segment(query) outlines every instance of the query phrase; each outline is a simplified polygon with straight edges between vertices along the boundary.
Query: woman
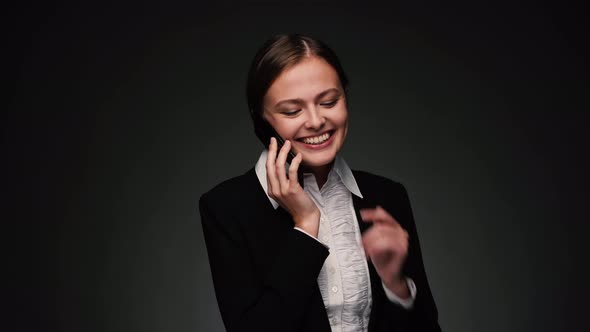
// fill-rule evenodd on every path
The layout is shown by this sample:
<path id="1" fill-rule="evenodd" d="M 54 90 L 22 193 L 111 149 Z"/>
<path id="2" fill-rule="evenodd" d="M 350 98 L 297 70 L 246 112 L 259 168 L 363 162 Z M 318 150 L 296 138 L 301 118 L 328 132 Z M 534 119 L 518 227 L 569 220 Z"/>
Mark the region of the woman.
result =
<path id="1" fill-rule="evenodd" d="M 247 98 L 257 137 L 269 148 L 263 151 L 256 165 L 244 174 L 223 182 L 203 195 L 199 202 L 203 229 L 218 303 L 226 329 L 232 331 L 440 331 L 437 311 L 425 274 L 416 230 L 406 190 L 401 184 L 370 173 L 350 169 L 338 154 L 344 143 L 348 127 L 347 92 L 348 81 L 337 57 L 329 47 L 320 41 L 302 35 L 279 35 L 268 40 L 255 56 L 248 75 Z M 279 148 L 276 138 L 282 138 L 285 143 Z M 287 163 L 290 151 L 297 156 Z"/>

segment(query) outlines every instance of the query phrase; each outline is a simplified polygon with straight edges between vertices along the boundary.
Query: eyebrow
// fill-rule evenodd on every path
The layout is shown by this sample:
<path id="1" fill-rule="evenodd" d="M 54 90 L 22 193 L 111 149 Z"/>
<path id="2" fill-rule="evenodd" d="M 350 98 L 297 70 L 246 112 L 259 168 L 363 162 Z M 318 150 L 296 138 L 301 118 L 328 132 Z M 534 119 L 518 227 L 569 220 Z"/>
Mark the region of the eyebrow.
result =
<path id="1" fill-rule="evenodd" d="M 275 104 L 274 108 L 277 108 L 283 104 L 303 104 L 305 100 L 298 98 L 294 99 L 291 99 L 279 101 L 277 104 Z M 341 95 L 340 91 L 336 88 L 330 88 L 318 94 L 315 98 L 316 101 L 322 98 L 328 94 L 332 92 L 337 92 L 339 97 Z"/>

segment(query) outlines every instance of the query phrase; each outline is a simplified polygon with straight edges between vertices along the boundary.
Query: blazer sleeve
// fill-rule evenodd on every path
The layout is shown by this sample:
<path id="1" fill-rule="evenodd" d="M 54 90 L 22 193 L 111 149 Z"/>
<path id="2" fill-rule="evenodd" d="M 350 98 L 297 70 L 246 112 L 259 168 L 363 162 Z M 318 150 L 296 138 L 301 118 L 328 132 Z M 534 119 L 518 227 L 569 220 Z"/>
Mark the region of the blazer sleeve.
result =
<path id="1" fill-rule="evenodd" d="M 250 255 L 244 232 L 240 231 L 239 222 L 234 216 L 240 209 L 236 207 L 228 208 L 226 202 L 204 194 L 199 200 L 199 209 L 217 301 L 224 324 L 228 332 L 243 331 L 296 331 L 300 329 L 301 322 L 317 284 L 317 278 L 323 264 L 329 253 L 328 249 L 319 242 L 297 230 L 293 229 L 283 235 L 279 247 L 269 249 L 275 251 L 271 256 L 276 258 L 264 272 L 257 270 Z"/>
<path id="2" fill-rule="evenodd" d="M 397 198 L 401 201 L 399 213 L 401 218 L 406 221 L 403 224 L 409 234 L 409 241 L 408 254 L 403 269 L 403 273 L 413 279 L 417 289 L 416 297 L 413 305 L 411 309 L 406 309 L 397 304 L 387 301 L 385 305 L 385 311 L 390 313 L 388 317 L 396 317 L 388 322 L 391 327 L 390 331 L 398 331 L 396 330 L 409 331 L 440 332 L 441 330 L 438 320 L 438 312 L 427 278 L 425 270 L 417 231 L 408 195 L 406 189 L 400 184 L 398 184 L 401 189 Z"/>
<path id="3" fill-rule="evenodd" d="M 418 234 L 407 191 L 402 184 L 386 179 L 389 184 L 386 188 L 382 188 L 381 193 L 388 193 L 386 198 L 378 199 L 383 205 L 409 234 L 408 254 L 401 273 L 413 280 L 416 287 L 416 297 L 411 308 L 407 309 L 397 303 L 389 301 L 381 287 L 381 281 L 373 265 L 368 265 L 371 272 L 371 282 L 380 285 L 372 287 L 374 292 L 373 296 L 374 302 L 372 317 L 375 325 L 373 331 L 441 332 L 438 320 L 438 312 L 430 288 L 424 267 Z"/>

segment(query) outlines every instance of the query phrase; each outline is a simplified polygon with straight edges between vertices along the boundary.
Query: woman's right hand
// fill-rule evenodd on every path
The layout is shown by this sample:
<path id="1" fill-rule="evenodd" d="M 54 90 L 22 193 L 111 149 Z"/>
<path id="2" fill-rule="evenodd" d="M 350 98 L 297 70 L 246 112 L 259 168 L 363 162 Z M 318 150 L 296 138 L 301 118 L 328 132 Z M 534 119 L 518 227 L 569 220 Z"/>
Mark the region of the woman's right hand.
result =
<path id="1" fill-rule="evenodd" d="M 269 196 L 275 200 L 286 210 L 290 213 L 294 221 L 296 227 L 300 228 L 312 236 L 317 237 L 319 227 L 320 211 L 298 182 L 297 175 L 297 171 L 302 159 L 302 154 L 298 153 L 289 166 L 289 174 L 288 179 L 285 170 L 285 165 L 288 153 L 291 147 L 290 141 L 286 140 L 277 157 L 277 140 L 272 136 L 269 148 L 266 164 L 268 191 Z"/>

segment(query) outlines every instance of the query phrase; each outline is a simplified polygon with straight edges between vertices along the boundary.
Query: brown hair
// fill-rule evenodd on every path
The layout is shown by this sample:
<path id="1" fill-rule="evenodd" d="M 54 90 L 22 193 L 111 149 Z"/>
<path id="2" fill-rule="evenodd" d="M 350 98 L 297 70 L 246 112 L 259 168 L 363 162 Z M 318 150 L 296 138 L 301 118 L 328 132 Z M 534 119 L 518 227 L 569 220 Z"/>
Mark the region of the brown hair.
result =
<path id="1" fill-rule="evenodd" d="M 267 91 L 283 70 L 300 62 L 306 57 L 313 55 L 321 58 L 333 67 L 337 73 L 345 94 L 347 93 L 348 79 L 342 67 L 338 58 L 331 48 L 321 41 L 310 37 L 298 34 L 280 34 L 272 37 L 263 44 L 256 54 L 252 62 L 248 73 L 246 94 L 249 110 L 251 116 L 254 124 L 256 134 L 261 141 L 266 145 L 266 139 L 259 129 L 264 123 L 262 102 Z"/>

